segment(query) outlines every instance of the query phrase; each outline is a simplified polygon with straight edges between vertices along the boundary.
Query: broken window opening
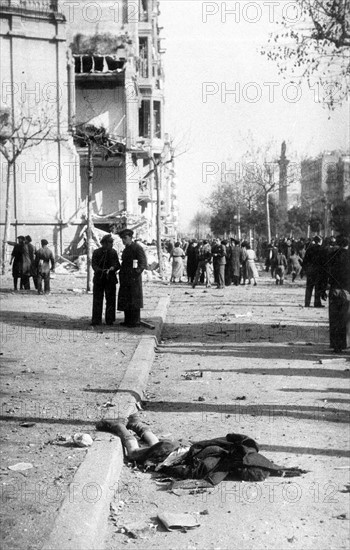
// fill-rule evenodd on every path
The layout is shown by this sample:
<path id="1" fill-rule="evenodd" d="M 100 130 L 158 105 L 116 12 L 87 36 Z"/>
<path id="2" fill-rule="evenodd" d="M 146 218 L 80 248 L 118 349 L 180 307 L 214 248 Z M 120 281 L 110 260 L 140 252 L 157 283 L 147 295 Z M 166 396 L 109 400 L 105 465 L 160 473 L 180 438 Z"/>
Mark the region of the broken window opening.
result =
<path id="1" fill-rule="evenodd" d="M 154 129 L 154 137 L 160 139 L 161 137 L 161 102 L 159 101 L 154 101 L 153 106 Z"/>
<path id="2" fill-rule="evenodd" d="M 145 138 L 150 138 L 151 128 L 150 129 L 151 124 L 150 105 L 150 100 L 141 100 L 141 106 L 139 110 L 139 136 Z"/>
<path id="3" fill-rule="evenodd" d="M 139 21 L 143 22 L 147 22 L 149 21 L 148 14 L 148 0 L 140 0 L 139 19 Z"/>
<path id="4" fill-rule="evenodd" d="M 148 78 L 149 74 L 148 53 L 148 38 L 146 37 L 140 37 L 139 40 L 139 46 L 140 68 L 140 76 L 143 78 Z"/>

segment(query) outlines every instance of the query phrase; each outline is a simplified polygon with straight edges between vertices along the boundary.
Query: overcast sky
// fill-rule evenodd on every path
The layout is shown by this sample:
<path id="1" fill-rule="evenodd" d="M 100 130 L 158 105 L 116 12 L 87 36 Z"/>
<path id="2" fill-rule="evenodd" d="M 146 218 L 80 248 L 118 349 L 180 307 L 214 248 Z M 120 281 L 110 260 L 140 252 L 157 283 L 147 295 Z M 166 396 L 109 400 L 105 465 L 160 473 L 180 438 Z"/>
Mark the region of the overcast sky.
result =
<path id="1" fill-rule="evenodd" d="M 203 2 L 199 0 L 160 0 L 163 46 L 167 49 L 164 58 L 166 85 L 166 131 L 182 142 L 179 152 L 187 145 L 189 150 L 177 159 L 176 168 L 178 179 L 180 214 L 180 225 L 183 229 L 201 207 L 200 199 L 209 193 L 212 185 L 208 176 L 207 183 L 203 183 L 203 163 L 214 163 L 218 165 L 229 158 L 238 159 L 246 149 L 244 137 L 250 129 L 257 143 L 263 144 L 271 139 L 275 139 L 279 150 L 282 140 L 287 141 L 287 156 L 293 159 L 308 155 L 316 155 L 324 150 L 345 149 L 349 143 L 348 126 L 348 106 L 344 105 L 331 114 L 315 98 L 316 90 L 311 90 L 306 86 L 300 87 L 290 83 L 292 79 L 283 80 L 274 64 L 259 53 L 261 46 L 267 43 L 269 32 L 278 29 L 276 21 L 285 2 L 275 8 L 275 13 L 262 2 L 251 2 L 247 11 L 247 2 L 226 2 L 227 9 L 238 6 L 236 15 L 227 13 L 225 19 L 224 2 Z M 285 13 L 291 20 L 294 16 L 291 11 Z M 236 95 L 227 92 L 236 89 Z"/>

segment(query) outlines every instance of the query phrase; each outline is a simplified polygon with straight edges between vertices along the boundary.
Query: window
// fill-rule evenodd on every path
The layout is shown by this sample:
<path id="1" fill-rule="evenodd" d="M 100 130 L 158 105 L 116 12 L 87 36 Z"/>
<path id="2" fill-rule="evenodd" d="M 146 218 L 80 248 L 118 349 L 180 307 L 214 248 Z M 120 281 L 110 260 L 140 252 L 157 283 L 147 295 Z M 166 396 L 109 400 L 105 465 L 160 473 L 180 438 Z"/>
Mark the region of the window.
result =
<path id="1" fill-rule="evenodd" d="M 141 0 L 140 3 L 140 9 L 139 20 L 144 22 L 148 22 L 148 0 Z"/>
<path id="2" fill-rule="evenodd" d="M 161 138 L 161 102 L 159 101 L 154 101 L 153 106 L 153 110 L 154 130 L 154 137 L 157 138 Z"/>
<path id="3" fill-rule="evenodd" d="M 139 40 L 139 47 L 140 69 L 140 76 L 144 78 L 148 78 L 149 74 L 148 53 L 148 41 L 147 37 L 140 37 Z"/>
<path id="4" fill-rule="evenodd" d="M 150 125 L 151 121 L 150 112 L 150 100 L 142 100 L 141 102 L 141 106 L 139 110 L 139 136 L 142 137 L 146 138 L 150 138 Z"/>

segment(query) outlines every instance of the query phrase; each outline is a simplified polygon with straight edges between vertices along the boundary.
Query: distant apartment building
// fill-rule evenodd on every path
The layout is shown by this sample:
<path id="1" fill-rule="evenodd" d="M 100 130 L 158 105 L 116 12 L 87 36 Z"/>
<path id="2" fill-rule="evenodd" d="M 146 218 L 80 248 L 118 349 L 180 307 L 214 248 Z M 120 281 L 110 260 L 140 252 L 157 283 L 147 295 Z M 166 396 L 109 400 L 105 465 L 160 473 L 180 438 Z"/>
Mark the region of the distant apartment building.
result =
<path id="1" fill-rule="evenodd" d="M 9 187 L 7 183 L 7 161 L 4 155 L 0 154 L 1 166 L 1 194 L 0 217 L 1 238 L 3 238 L 5 222 L 5 206 L 8 187 L 9 191 L 9 219 L 10 223 L 8 239 L 14 241 L 19 234 L 31 235 L 34 243 L 38 243 L 41 238 L 46 238 L 57 254 L 62 254 L 70 245 L 79 231 L 81 220 L 79 211 L 81 198 L 79 168 L 79 159 L 70 131 L 70 122 L 74 107 L 72 72 L 66 44 L 66 19 L 60 11 L 57 0 L 2 0 L 0 6 L 1 89 L 0 102 L 1 126 L 0 144 L 12 155 L 13 147 L 26 140 L 26 146 L 16 160 L 10 172 Z"/>
<path id="2" fill-rule="evenodd" d="M 307 159 L 301 162 L 301 204 L 310 210 L 311 214 L 319 216 L 322 221 L 322 225 L 326 231 L 329 227 L 331 210 L 337 205 L 346 199 L 350 196 L 349 163 L 350 157 L 335 151 L 333 152 L 325 152 L 314 159 Z"/>
<path id="3" fill-rule="evenodd" d="M 349 161 L 350 157 L 337 152 L 326 152 L 313 159 L 307 159 L 301 162 L 301 198 L 302 204 L 311 207 L 316 207 L 321 204 L 325 204 L 334 205 L 342 201 L 350 195 L 349 182 Z"/>
<path id="4" fill-rule="evenodd" d="M 127 225 L 136 229 L 138 236 L 150 240 L 156 237 L 156 209 L 157 195 L 154 162 L 158 165 L 161 202 L 162 236 L 175 236 L 177 224 L 176 183 L 173 162 L 171 170 L 165 162 L 171 148 L 164 130 L 164 78 L 162 62 L 162 48 L 159 23 L 159 2 L 155 0 L 122 0 L 118 2 L 105 0 L 99 3 L 98 12 L 88 11 L 90 4 L 81 0 L 70 5 L 67 1 L 68 36 L 75 62 L 76 129 L 84 125 L 105 129 L 112 143 L 108 151 L 100 147 L 95 147 L 94 158 L 93 198 L 93 219 L 96 226 L 106 229 L 112 225 L 118 228 Z M 81 178 L 82 200 L 87 196 L 87 147 L 79 138 L 77 144 L 81 162 Z"/>

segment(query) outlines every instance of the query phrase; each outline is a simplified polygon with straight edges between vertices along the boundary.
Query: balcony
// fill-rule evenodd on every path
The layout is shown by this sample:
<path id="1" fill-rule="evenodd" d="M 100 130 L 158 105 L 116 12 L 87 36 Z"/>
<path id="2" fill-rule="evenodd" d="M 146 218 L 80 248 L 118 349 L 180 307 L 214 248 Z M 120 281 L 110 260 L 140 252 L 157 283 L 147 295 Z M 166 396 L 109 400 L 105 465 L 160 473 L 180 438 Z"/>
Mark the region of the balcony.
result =
<path id="1" fill-rule="evenodd" d="M 42 14 L 46 14 L 51 13 L 58 12 L 58 0 L 1 0 L 0 9 L 8 11 L 34 12 Z"/>
<path id="2" fill-rule="evenodd" d="M 150 184 L 148 180 L 140 180 L 139 185 L 138 203 L 147 203 L 152 202 L 151 192 L 150 188 Z"/>

